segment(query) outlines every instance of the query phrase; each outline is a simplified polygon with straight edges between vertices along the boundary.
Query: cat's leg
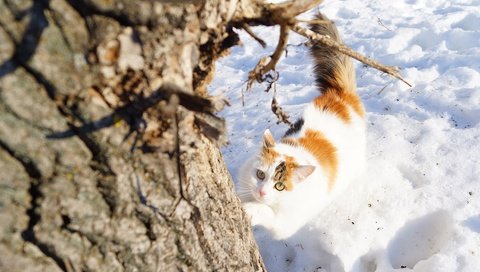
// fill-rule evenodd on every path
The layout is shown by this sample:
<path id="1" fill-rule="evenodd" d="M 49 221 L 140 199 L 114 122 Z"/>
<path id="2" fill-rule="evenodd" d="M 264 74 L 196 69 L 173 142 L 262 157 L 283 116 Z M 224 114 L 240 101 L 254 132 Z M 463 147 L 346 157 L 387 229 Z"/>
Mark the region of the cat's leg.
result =
<path id="1" fill-rule="evenodd" d="M 272 209 L 268 206 L 267 205 L 256 202 L 248 202 L 243 204 L 243 208 L 244 208 L 251 221 L 251 225 L 253 226 L 257 226 L 258 225 L 263 226 L 268 229 L 271 229 L 273 225 L 275 215 Z"/>

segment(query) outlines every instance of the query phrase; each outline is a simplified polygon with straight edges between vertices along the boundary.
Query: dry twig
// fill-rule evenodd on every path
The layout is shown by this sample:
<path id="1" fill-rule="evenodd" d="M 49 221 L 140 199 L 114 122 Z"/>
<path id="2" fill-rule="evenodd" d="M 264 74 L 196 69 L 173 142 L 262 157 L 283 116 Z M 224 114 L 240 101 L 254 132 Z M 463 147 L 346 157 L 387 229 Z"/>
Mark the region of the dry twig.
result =
<path id="1" fill-rule="evenodd" d="M 290 126 L 290 129 L 293 129 L 293 125 L 289 119 L 289 116 L 278 103 L 276 99 L 276 82 L 278 79 L 278 75 L 277 73 L 277 77 L 273 79 L 272 83 L 270 84 L 273 84 L 274 88 L 273 96 L 271 104 L 271 109 L 277 118 L 277 123 L 278 125 L 281 121 L 282 122 Z M 276 73 L 275 69 L 274 72 Z"/>
<path id="2" fill-rule="evenodd" d="M 249 90 L 253 84 L 254 81 L 260 82 L 264 82 L 264 75 L 273 70 L 274 70 L 284 50 L 286 49 L 290 30 L 289 26 L 285 24 L 280 25 L 280 34 L 279 41 L 275 50 L 269 61 L 267 62 L 268 58 L 263 58 L 258 62 L 256 66 L 253 70 L 249 72 L 247 87 L 247 90 Z"/>
<path id="3" fill-rule="evenodd" d="M 347 55 L 359 61 L 376 69 L 386 73 L 402 81 L 412 88 L 412 85 L 402 78 L 399 72 L 397 67 L 390 66 L 386 66 L 378 62 L 367 57 L 362 55 L 343 44 L 341 44 L 332 39 L 328 36 L 322 35 L 305 28 L 301 27 L 295 24 L 292 28 L 293 31 L 312 40 L 320 42 L 324 45 L 335 49 L 342 53 Z"/>
<path id="4" fill-rule="evenodd" d="M 391 81 L 383 87 L 382 88 L 378 93 L 377 91 L 377 95 L 380 95 L 391 83 L 392 85 L 392 81 Z"/>
<path id="5" fill-rule="evenodd" d="M 250 36 L 254 39 L 264 48 L 266 48 L 267 45 L 266 45 L 265 41 L 264 41 L 253 32 L 251 28 L 248 24 L 244 23 L 242 27 Z"/>
<path id="6" fill-rule="evenodd" d="M 378 24 L 382 26 L 389 31 L 393 32 L 393 30 L 387 27 L 378 16 L 377 19 Z"/>
<path id="7" fill-rule="evenodd" d="M 272 99 L 271 105 L 271 109 L 274 114 L 276 115 L 277 119 L 278 119 L 277 124 L 281 122 L 288 124 L 291 128 L 293 125 L 289 119 L 289 115 L 284 111 L 278 103 L 275 97 L 275 95 Z"/>

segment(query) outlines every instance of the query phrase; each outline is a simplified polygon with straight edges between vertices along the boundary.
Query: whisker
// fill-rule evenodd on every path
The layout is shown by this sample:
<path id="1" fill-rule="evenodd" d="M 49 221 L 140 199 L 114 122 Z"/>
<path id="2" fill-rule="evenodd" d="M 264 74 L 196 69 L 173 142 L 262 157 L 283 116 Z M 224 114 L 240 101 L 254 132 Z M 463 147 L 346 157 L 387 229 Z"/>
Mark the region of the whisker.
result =
<path id="1" fill-rule="evenodd" d="M 238 197 L 254 197 L 250 194 L 237 194 Z"/>

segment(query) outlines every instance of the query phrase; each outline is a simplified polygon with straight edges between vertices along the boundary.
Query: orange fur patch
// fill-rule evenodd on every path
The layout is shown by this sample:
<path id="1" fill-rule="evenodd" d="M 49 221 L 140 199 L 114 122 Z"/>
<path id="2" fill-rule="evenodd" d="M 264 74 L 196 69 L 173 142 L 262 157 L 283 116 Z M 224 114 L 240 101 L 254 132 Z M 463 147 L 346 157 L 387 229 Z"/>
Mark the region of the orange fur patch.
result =
<path id="1" fill-rule="evenodd" d="M 350 122 L 350 116 L 347 105 L 343 102 L 339 95 L 332 91 L 326 91 L 321 95 L 314 99 L 314 103 L 316 107 L 322 111 L 327 111 L 336 115 L 345 122 Z"/>
<path id="2" fill-rule="evenodd" d="M 271 165 L 279 155 L 279 153 L 277 152 L 272 148 L 263 147 L 261 152 L 260 154 L 260 158 L 263 163 L 267 165 Z"/>
<path id="3" fill-rule="evenodd" d="M 290 145 L 291 146 L 298 146 L 298 144 L 296 140 L 297 139 L 291 138 L 283 138 L 281 141 L 281 143 Z"/>
<path id="4" fill-rule="evenodd" d="M 338 159 L 336 153 L 336 149 L 330 141 L 320 132 L 312 130 L 307 130 L 304 136 L 298 140 L 299 144 L 309 151 L 317 160 L 324 170 L 325 171 L 329 181 L 328 187 L 331 189 L 335 181 L 337 175 L 338 163 Z"/>
<path id="5" fill-rule="evenodd" d="M 293 183 L 292 179 L 295 169 L 299 166 L 296 162 L 294 158 L 289 156 L 285 156 L 285 163 L 286 167 L 285 178 L 285 182 L 284 180 L 285 186 L 287 191 L 291 191 L 293 188 Z"/>
<path id="6" fill-rule="evenodd" d="M 352 108 L 360 117 L 364 117 L 365 113 L 364 107 L 358 94 L 350 92 L 342 92 L 339 94 L 342 100 L 347 104 L 352 107 Z"/>
<path id="7" fill-rule="evenodd" d="M 343 91 L 338 92 L 333 89 L 329 89 L 325 90 L 323 94 L 314 99 L 314 103 L 317 108 L 323 111 L 327 111 L 334 114 L 344 121 L 344 122 L 349 123 L 351 118 L 348 105 L 352 108 L 359 116 L 364 117 L 364 111 L 363 106 L 360 99 L 356 93 L 349 92 Z"/>

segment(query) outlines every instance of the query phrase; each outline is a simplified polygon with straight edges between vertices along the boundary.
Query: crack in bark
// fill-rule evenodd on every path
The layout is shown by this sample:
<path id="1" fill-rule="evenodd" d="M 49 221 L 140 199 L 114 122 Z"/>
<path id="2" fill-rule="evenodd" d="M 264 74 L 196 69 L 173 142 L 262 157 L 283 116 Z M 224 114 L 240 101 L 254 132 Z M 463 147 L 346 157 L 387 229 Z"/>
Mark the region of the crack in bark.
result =
<path id="1" fill-rule="evenodd" d="M 116 202 L 117 202 L 114 187 L 111 178 L 115 176 L 109 165 L 106 157 L 101 148 L 87 133 L 92 132 L 83 130 L 84 126 L 79 128 L 74 125 L 75 121 L 79 121 L 85 125 L 86 121 L 77 113 L 65 106 L 65 98 L 57 94 L 56 87 L 43 74 L 27 64 L 31 57 L 34 55 L 43 31 L 48 25 L 44 12 L 49 9 L 49 0 L 35 1 L 31 11 L 32 17 L 23 37 L 19 43 L 15 43 L 12 34 L 7 32 L 10 37 L 16 46 L 13 56 L 0 67 L 0 77 L 13 71 L 19 66 L 25 69 L 27 73 L 31 75 L 40 86 L 44 87 L 48 97 L 55 103 L 60 114 L 65 118 L 72 134 L 80 139 L 90 151 L 95 163 L 91 165 L 92 169 L 97 170 L 101 173 L 102 177 L 98 178 L 97 188 L 110 209 L 111 213 L 115 212 Z M 73 8 L 85 18 L 83 11 L 78 9 L 82 7 L 76 3 L 69 2 Z M 62 29 L 53 17 L 54 22 L 60 30 L 63 38 L 67 43 L 70 49 L 72 49 Z M 33 35 L 34 39 L 32 44 L 26 43 L 28 35 Z M 35 25 L 35 21 L 45 22 L 39 26 Z M 123 24 L 130 24 L 124 21 Z M 107 16 L 110 14 L 102 14 Z"/>
<path id="2" fill-rule="evenodd" d="M 29 242 L 35 246 L 46 256 L 52 259 L 58 266 L 61 270 L 66 271 L 65 263 L 52 246 L 46 243 L 39 241 L 35 234 L 34 228 L 41 219 L 41 215 L 36 210 L 40 207 L 39 201 L 43 196 L 40 190 L 40 187 L 42 175 L 40 171 L 31 158 L 17 152 L 11 148 L 4 142 L 0 139 L 0 147 L 21 164 L 31 179 L 28 192 L 31 197 L 30 204 L 30 208 L 26 212 L 29 219 L 27 228 L 20 233 L 25 242 Z"/>
<path id="3" fill-rule="evenodd" d="M 195 205 L 185 196 L 184 189 L 184 182 L 186 181 L 186 177 L 185 168 L 181 161 L 180 139 L 179 128 L 178 116 L 178 112 L 175 112 L 174 116 L 174 120 L 176 132 L 176 155 L 177 171 L 179 179 L 179 197 L 175 205 L 172 215 L 175 210 L 182 199 L 191 207 L 193 211 L 191 215 L 192 222 L 197 234 L 199 244 L 202 249 L 204 256 L 210 267 L 215 264 L 213 257 L 213 253 L 210 247 L 207 239 L 205 238 L 202 223 L 201 225 L 202 219 L 200 209 Z"/>
<path id="4" fill-rule="evenodd" d="M 126 265 L 123 260 L 125 258 L 123 258 L 119 255 L 123 252 L 118 251 L 116 252 L 114 252 L 115 258 L 117 261 L 122 267 L 124 271 L 129 271 L 126 266 Z"/>
<path id="5" fill-rule="evenodd" d="M 174 120 L 173 121 L 175 125 L 175 152 L 174 152 L 176 156 L 175 156 L 177 171 L 178 178 L 179 182 L 178 186 L 178 191 L 179 195 L 173 205 L 173 208 L 169 215 L 171 217 L 172 217 L 178 206 L 181 200 L 184 199 L 189 205 L 193 206 L 188 199 L 185 198 L 183 191 L 183 181 L 186 177 L 185 178 L 185 173 L 183 165 L 181 162 L 180 143 L 179 127 L 178 116 L 178 108 L 177 108 L 172 116 Z"/>
<path id="6" fill-rule="evenodd" d="M 41 172 L 37 166 L 35 164 L 32 159 L 24 155 L 17 152 L 13 149 L 6 143 L 0 139 L 0 147 L 6 151 L 9 155 L 22 164 L 23 167 L 27 173 L 32 179 L 37 180 L 41 178 L 42 176 Z"/>
<path id="7" fill-rule="evenodd" d="M 103 153 L 100 146 L 89 136 L 87 135 L 88 131 L 86 132 L 74 125 L 75 121 L 85 122 L 79 113 L 74 112 L 65 105 L 65 97 L 58 96 L 56 87 L 42 74 L 26 63 L 31 58 L 20 57 L 22 55 L 15 53 L 9 61 L 14 63 L 12 70 L 19 66 L 23 68 L 29 74 L 34 78 L 36 82 L 44 88 L 48 97 L 54 102 L 59 112 L 65 119 L 70 131 L 82 141 L 89 150 L 96 164 L 90 167 L 95 170 L 99 170 L 105 177 L 115 176 L 108 163 L 106 157 Z M 111 211 L 115 210 L 115 201 L 111 201 L 116 198 L 110 194 L 106 193 L 109 190 L 103 190 L 104 186 L 97 182 L 97 187 L 100 193 L 105 200 Z M 21 52 L 24 46 L 21 42 L 20 44 L 16 44 L 16 52 Z M 38 40 L 41 36 L 41 32 L 38 36 Z M 0 78 L 4 73 L 0 72 Z M 43 8 L 48 8 L 48 4 L 47 6 L 43 6 Z M 8 73 L 12 71 L 6 71 L 5 73 Z M 46 1 L 38 1 L 42 3 Z M 25 31 L 33 31 L 28 29 Z M 103 179 L 99 178 L 100 182 Z M 28 35 L 27 32 L 24 36 Z"/>
<path id="8" fill-rule="evenodd" d="M 96 238 L 94 235 L 90 235 L 81 231 L 71 227 L 70 224 L 71 224 L 71 220 L 69 216 L 64 214 L 61 215 L 62 220 L 62 224 L 60 227 L 60 229 L 64 230 L 70 233 L 79 235 L 80 236 L 85 238 L 91 243 L 92 247 L 94 247 L 98 245 L 98 241 L 97 243 Z"/>
<path id="9" fill-rule="evenodd" d="M 108 163 L 108 160 L 101 148 L 87 133 L 73 124 L 75 120 L 83 122 L 82 118 L 80 118 L 80 114 L 73 111 L 64 105 L 64 103 L 57 93 L 56 87 L 38 71 L 28 65 L 20 63 L 20 65 L 35 79 L 37 83 L 45 89 L 48 96 L 56 105 L 59 112 L 65 119 L 68 126 L 75 136 L 82 141 L 89 150 L 92 155 L 93 162 L 90 166 L 93 170 L 97 170 L 103 177 L 98 178 L 97 187 L 100 193 L 109 207 L 111 212 L 115 211 L 116 203 L 116 195 L 110 193 L 109 188 L 111 185 L 110 178 L 116 176 Z M 108 182 L 101 182 L 106 180 Z"/>
<path id="10" fill-rule="evenodd" d="M 191 214 L 191 218 L 199 240 L 199 244 L 210 267 L 214 267 L 212 266 L 216 264 L 215 263 L 213 259 L 213 253 L 211 247 L 209 246 L 209 242 L 205 237 L 202 224 L 202 217 L 199 208 L 188 201 L 187 202 L 192 206 L 193 209 L 193 213 Z"/>
<path id="11" fill-rule="evenodd" d="M 33 17 L 20 43 L 15 43 L 16 49 L 12 57 L 0 66 L 0 77 L 14 71 L 17 67 L 21 67 L 35 79 L 36 83 L 44 88 L 49 99 L 54 102 L 59 112 L 65 119 L 67 124 L 74 133 L 85 145 L 90 150 L 95 164 L 91 165 L 92 169 L 97 170 L 105 177 L 111 177 L 115 175 L 108 164 L 107 160 L 100 147 L 93 139 L 81 130 L 74 126 L 75 120 L 82 121 L 79 114 L 65 106 L 63 97 L 57 94 L 56 87 L 42 74 L 27 64 L 29 60 L 35 52 L 39 40 L 46 25 L 35 26 Z M 51 258 L 63 271 L 67 271 L 66 264 L 56 252 L 55 248 L 48 244 L 37 239 L 34 228 L 40 220 L 42 216 L 35 211 L 39 206 L 38 202 L 42 195 L 39 188 L 40 183 L 36 182 L 32 182 L 29 191 L 32 197 L 31 207 L 27 212 L 29 219 L 28 228 L 21 233 L 24 240 L 33 244 L 46 256 Z M 0 146 L 22 163 L 29 176 L 37 180 L 41 178 L 41 174 L 39 170 L 29 158 L 17 154 L 4 143 L 0 141 Z M 97 188 L 112 212 L 115 208 L 116 202 L 109 190 L 103 190 L 106 186 L 97 182 Z M 46 19 L 43 13 L 48 7 L 49 1 L 41 1 L 34 1 L 34 7 L 32 7 L 32 12 L 36 12 L 36 16 L 45 21 Z M 26 43 L 27 36 L 34 34 L 34 40 L 33 45 Z M 102 176 L 98 181 L 106 180 Z"/>
<path id="12" fill-rule="evenodd" d="M 192 259 L 186 252 L 182 245 L 181 241 L 180 240 L 177 235 L 175 240 L 175 244 L 177 248 L 177 252 L 178 251 L 176 255 L 177 259 L 179 260 L 187 266 L 190 267 L 194 265 L 195 263 Z M 184 270 L 180 267 L 177 267 L 178 271 L 182 271 Z"/>
<path id="13" fill-rule="evenodd" d="M 110 216 L 112 216 L 115 212 L 118 205 L 118 198 L 116 194 L 115 185 L 116 185 L 115 181 L 110 178 L 114 177 L 110 176 L 101 175 L 101 177 L 98 177 L 97 180 L 96 187 L 98 191 L 102 196 L 102 197 L 109 208 Z M 94 169 L 95 169 L 95 166 L 90 166 Z"/>
<path id="14" fill-rule="evenodd" d="M 153 217 L 149 214 L 136 210 L 136 218 L 143 224 L 146 229 L 146 234 L 150 241 L 152 241 L 152 242 L 157 240 L 157 235 L 153 230 L 153 224 L 154 226 Z"/>
<path id="15" fill-rule="evenodd" d="M 40 182 L 37 181 L 30 182 L 30 187 L 28 191 L 31 197 L 31 207 L 27 210 L 27 214 L 29 218 L 28 226 L 21 234 L 22 238 L 27 242 L 29 242 L 36 246 L 44 255 L 52 259 L 62 271 L 68 271 L 62 257 L 57 253 L 55 247 L 50 244 L 40 241 L 36 236 L 34 228 L 38 223 L 41 219 L 41 215 L 36 211 L 40 206 L 39 201 L 43 196 L 40 190 Z"/>
<path id="16" fill-rule="evenodd" d="M 15 50 L 11 58 L 3 63 L 0 67 L 0 78 L 13 71 L 18 67 L 22 67 L 31 75 L 35 78 L 36 82 L 44 87 L 50 99 L 55 102 L 60 113 L 65 116 L 67 115 L 66 110 L 60 106 L 54 85 L 50 82 L 39 72 L 32 67 L 28 65 L 28 61 L 32 58 L 36 51 L 44 30 L 48 27 L 48 21 L 45 14 L 46 9 L 50 11 L 50 0 L 35 0 L 31 8 L 25 12 L 31 12 L 31 18 L 20 42 L 15 42 L 15 37 L 2 25 L 0 25 L 5 31 L 10 39 L 15 45 Z M 71 51 L 70 45 L 66 39 L 62 28 L 52 18 L 54 22 L 60 30 L 62 35 L 70 50 Z"/>
<path id="17" fill-rule="evenodd" d="M 61 270 L 66 271 L 65 263 L 52 246 L 46 243 L 39 241 L 36 236 L 34 230 L 35 225 L 41 220 L 41 215 L 36 212 L 40 204 L 38 202 L 43 196 L 40 190 L 41 179 L 42 177 L 41 172 L 31 159 L 24 155 L 19 154 L 9 147 L 7 144 L 0 140 L 0 147 L 8 153 L 15 159 L 22 164 L 25 170 L 31 179 L 28 192 L 31 197 L 30 204 L 30 208 L 26 212 L 29 219 L 27 228 L 20 233 L 25 242 L 29 242 L 35 246 L 46 256 L 52 259 L 58 266 Z"/>

